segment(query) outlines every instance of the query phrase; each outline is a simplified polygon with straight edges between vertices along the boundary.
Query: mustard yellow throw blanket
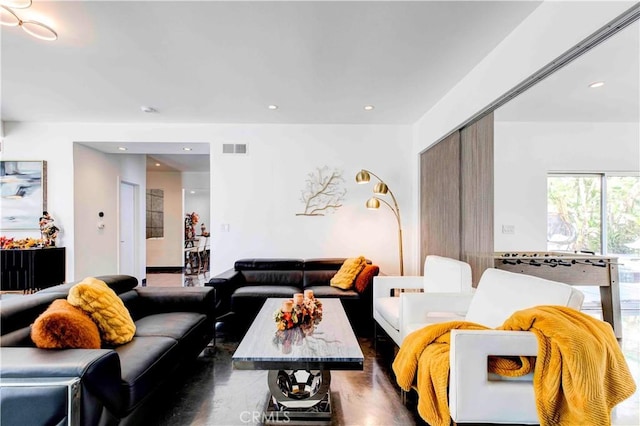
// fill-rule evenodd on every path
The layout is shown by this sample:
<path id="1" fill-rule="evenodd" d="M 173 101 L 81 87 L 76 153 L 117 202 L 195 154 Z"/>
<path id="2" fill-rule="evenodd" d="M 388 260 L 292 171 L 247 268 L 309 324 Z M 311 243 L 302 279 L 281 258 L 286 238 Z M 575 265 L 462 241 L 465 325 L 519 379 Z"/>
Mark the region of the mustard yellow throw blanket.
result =
<path id="1" fill-rule="evenodd" d="M 514 313 L 498 330 L 532 331 L 538 337 L 538 357 L 528 358 L 491 357 L 489 361 L 489 371 L 506 376 L 520 376 L 534 371 L 533 382 L 540 425 L 610 425 L 610 412 L 615 405 L 632 395 L 636 387 L 616 338 L 609 324 L 570 308 L 558 306 L 539 306 Z M 464 321 L 455 321 L 430 325 L 407 336 L 402 345 L 393 365 L 399 387 L 407 391 L 416 383 L 419 396 L 418 410 L 423 419 L 432 426 L 449 426 L 451 421 L 448 406 L 449 350 L 451 329 L 488 329 L 484 326 Z"/>

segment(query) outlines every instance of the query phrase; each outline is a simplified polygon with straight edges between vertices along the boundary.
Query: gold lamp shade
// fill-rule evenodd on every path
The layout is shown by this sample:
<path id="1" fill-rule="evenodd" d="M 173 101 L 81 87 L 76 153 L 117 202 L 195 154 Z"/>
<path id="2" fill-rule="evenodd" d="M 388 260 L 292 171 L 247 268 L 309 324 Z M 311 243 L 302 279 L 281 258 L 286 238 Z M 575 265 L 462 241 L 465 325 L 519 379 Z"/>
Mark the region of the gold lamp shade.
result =
<path id="1" fill-rule="evenodd" d="M 396 219 L 398 227 L 398 245 L 399 253 L 400 275 L 404 275 L 403 247 L 402 234 L 402 230 L 400 212 L 396 199 L 393 193 L 382 179 L 374 173 L 362 168 L 355 177 L 358 184 L 365 184 L 371 181 L 371 176 L 373 176 L 379 181 L 374 185 L 373 192 L 377 195 L 390 195 L 393 205 L 388 202 L 383 198 L 371 197 L 366 202 L 366 209 L 375 210 L 379 209 L 383 202 L 393 213 Z"/>
<path id="2" fill-rule="evenodd" d="M 370 174 L 366 170 L 362 170 L 356 174 L 356 182 L 359 184 L 364 184 L 369 182 L 370 180 Z"/>
<path id="3" fill-rule="evenodd" d="M 379 182 L 375 184 L 373 191 L 376 194 L 387 194 L 388 190 L 388 189 L 387 185 L 383 182 Z"/>
<path id="4" fill-rule="evenodd" d="M 375 197 L 369 198 L 366 203 L 366 207 L 369 209 L 378 209 L 380 206 L 380 202 L 378 198 Z"/>

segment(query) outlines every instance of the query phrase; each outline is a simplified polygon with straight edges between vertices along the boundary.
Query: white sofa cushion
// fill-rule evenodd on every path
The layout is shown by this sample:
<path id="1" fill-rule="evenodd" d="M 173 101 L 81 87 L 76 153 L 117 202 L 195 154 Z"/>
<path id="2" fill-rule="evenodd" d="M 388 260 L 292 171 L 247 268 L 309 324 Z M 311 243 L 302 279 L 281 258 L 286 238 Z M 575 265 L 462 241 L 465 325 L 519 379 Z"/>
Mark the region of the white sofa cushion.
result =
<path id="1" fill-rule="evenodd" d="M 568 285 L 528 275 L 509 272 L 492 268 L 484 271 L 466 315 L 465 320 L 494 328 L 500 326 L 504 321 L 517 311 L 539 305 L 559 305 L 580 309 L 584 296 L 581 292 Z"/>
<path id="2" fill-rule="evenodd" d="M 462 292 L 470 292 L 472 288 L 472 278 L 470 265 L 461 261 L 449 258 L 432 255 L 426 256 L 424 267 L 424 292 L 440 292 L 449 293 Z"/>
<path id="3" fill-rule="evenodd" d="M 374 299 L 374 308 L 384 320 L 388 322 L 395 330 L 399 330 L 400 302 L 400 297 L 382 297 Z"/>

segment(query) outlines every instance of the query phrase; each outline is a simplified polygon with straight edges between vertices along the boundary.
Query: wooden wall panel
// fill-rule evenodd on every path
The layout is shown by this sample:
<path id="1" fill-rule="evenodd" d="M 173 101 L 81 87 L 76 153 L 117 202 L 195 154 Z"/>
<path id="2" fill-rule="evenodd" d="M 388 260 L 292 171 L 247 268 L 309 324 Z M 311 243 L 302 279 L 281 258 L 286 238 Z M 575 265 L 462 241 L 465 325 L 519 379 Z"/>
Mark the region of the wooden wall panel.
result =
<path id="1" fill-rule="evenodd" d="M 494 237 L 494 187 L 493 178 L 494 170 L 493 127 L 494 119 L 492 113 L 460 130 L 461 163 L 461 259 L 471 264 L 474 287 L 476 286 L 484 269 L 493 267 Z"/>
<path id="2" fill-rule="evenodd" d="M 421 190 L 420 209 L 420 221 L 421 243 L 420 252 L 421 266 L 428 254 L 433 254 L 458 259 L 460 258 L 460 133 L 456 132 L 433 146 L 421 154 L 421 168 L 420 186 Z"/>

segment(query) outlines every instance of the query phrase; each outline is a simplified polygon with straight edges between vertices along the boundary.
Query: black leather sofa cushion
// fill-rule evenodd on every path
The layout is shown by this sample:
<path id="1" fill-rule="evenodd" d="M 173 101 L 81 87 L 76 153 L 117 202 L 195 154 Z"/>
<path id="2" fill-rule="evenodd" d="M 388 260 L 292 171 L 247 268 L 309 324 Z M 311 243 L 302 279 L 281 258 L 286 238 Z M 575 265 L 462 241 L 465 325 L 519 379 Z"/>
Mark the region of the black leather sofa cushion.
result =
<path id="1" fill-rule="evenodd" d="M 237 271 L 262 270 L 302 270 L 303 268 L 304 260 L 300 259 L 279 259 L 260 258 L 256 259 L 241 259 L 236 261 L 233 268 Z"/>
<path id="2" fill-rule="evenodd" d="M 351 299 L 355 299 L 359 301 L 360 297 L 359 293 L 354 290 L 343 290 L 335 287 L 324 285 L 318 286 L 313 286 L 306 288 L 313 291 L 315 297 L 320 298 L 332 298 Z"/>
<path id="3" fill-rule="evenodd" d="M 171 374 L 179 364 L 180 357 L 177 348 L 177 340 L 168 337 L 156 336 L 140 336 L 134 338 L 130 343 L 114 348 L 120 358 L 122 367 L 121 388 L 126 408 L 124 412 L 116 412 L 117 415 L 123 416 L 134 410 L 137 405 L 161 383 L 164 376 Z"/>
<path id="4" fill-rule="evenodd" d="M 89 349 L 45 350 L 34 348 L 2 348 L 2 362 L 1 379 L 32 377 L 66 377 L 83 377 L 82 396 L 84 400 L 97 399 L 103 402 L 110 411 L 119 411 L 123 408 L 120 390 L 120 360 L 114 351 L 103 349 Z M 96 423 L 86 418 L 90 413 L 83 412 L 82 424 L 91 424 Z"/>
<path id="5" fill-rule="evenodd" d="M 189 312 L 175 312 L 173 313 L 167 313 L 144 317 L 135 322 L 136 328 L 135 336 L 150 337 L 156 336 L 169 337 L 178 340 L 187 335 L 202 322 L 206 320 L 206 315 Z"/>
<path id="6" fill-rule="evenodd" d="M 309 289 L 314 286 L 327 286 L 331 279 L 337 272 L 337 270 L 305 270 L 303 280 L 303 285 L 304 289 Z"/>
<path id="7" fill-rule="evenodd" d="M 297 286 L 299 289 L 303 278 L 303 274 L 302 270 L 259 270 L 255 271 L 249 270 L 245 270 L 241 272 L 243 276 L 246 284 L 252 286 L 262 285 L 267 286 L 290 285 Z"/>
<path id="8" fill-rule="evenodd" d="M 104 275 L 95 277 L 96 278 L 105 282 L 116 294 L 120 294 L 135 288 L 138 284 L 137 278 L 126 275 Z M 70 283 L 53 286 L 39 291 L 38 294 L 45 293 L 62 293 L 66 296 L 68 293 L 70 288 L 82 280 Z"/>
<path id="9" fill-rule="evenodd" d="M 7 299 L 0 302 L 0 329 L 2 332 L 0 339 L 0 346 L 12 346 L 20 344 L 15 335 L 11 336 L 8 334 L 25 328 L 28 330 L 34 319 L 44 312 L 53 301 L 65 297 L 55 293 L 47 294 L 38 294 L 26 295 Z M 32 347 L 32 344 L 27 345 Z"/>
<path id="10" fill-rule="evenodd" d="M 335 273 L 342 265 L 347 258 L 318 258 L 316 259 L 309 259 L 305 260 L 304 265 L 304 271 L 312 271 L 329 270 Z"/>
<path id="11" fill-rule="evenodd" d="M 247 286 L 238 288 L 232 295 L 232 301 L 235 299 L 256 298 L 260 298 L 263 302 L 267 298 L 292 298 L 295 293 L 301 293 L 301 288 L 294 286 L 275 285 L 267 286 L 261 285 L 259 286 Z"/>

